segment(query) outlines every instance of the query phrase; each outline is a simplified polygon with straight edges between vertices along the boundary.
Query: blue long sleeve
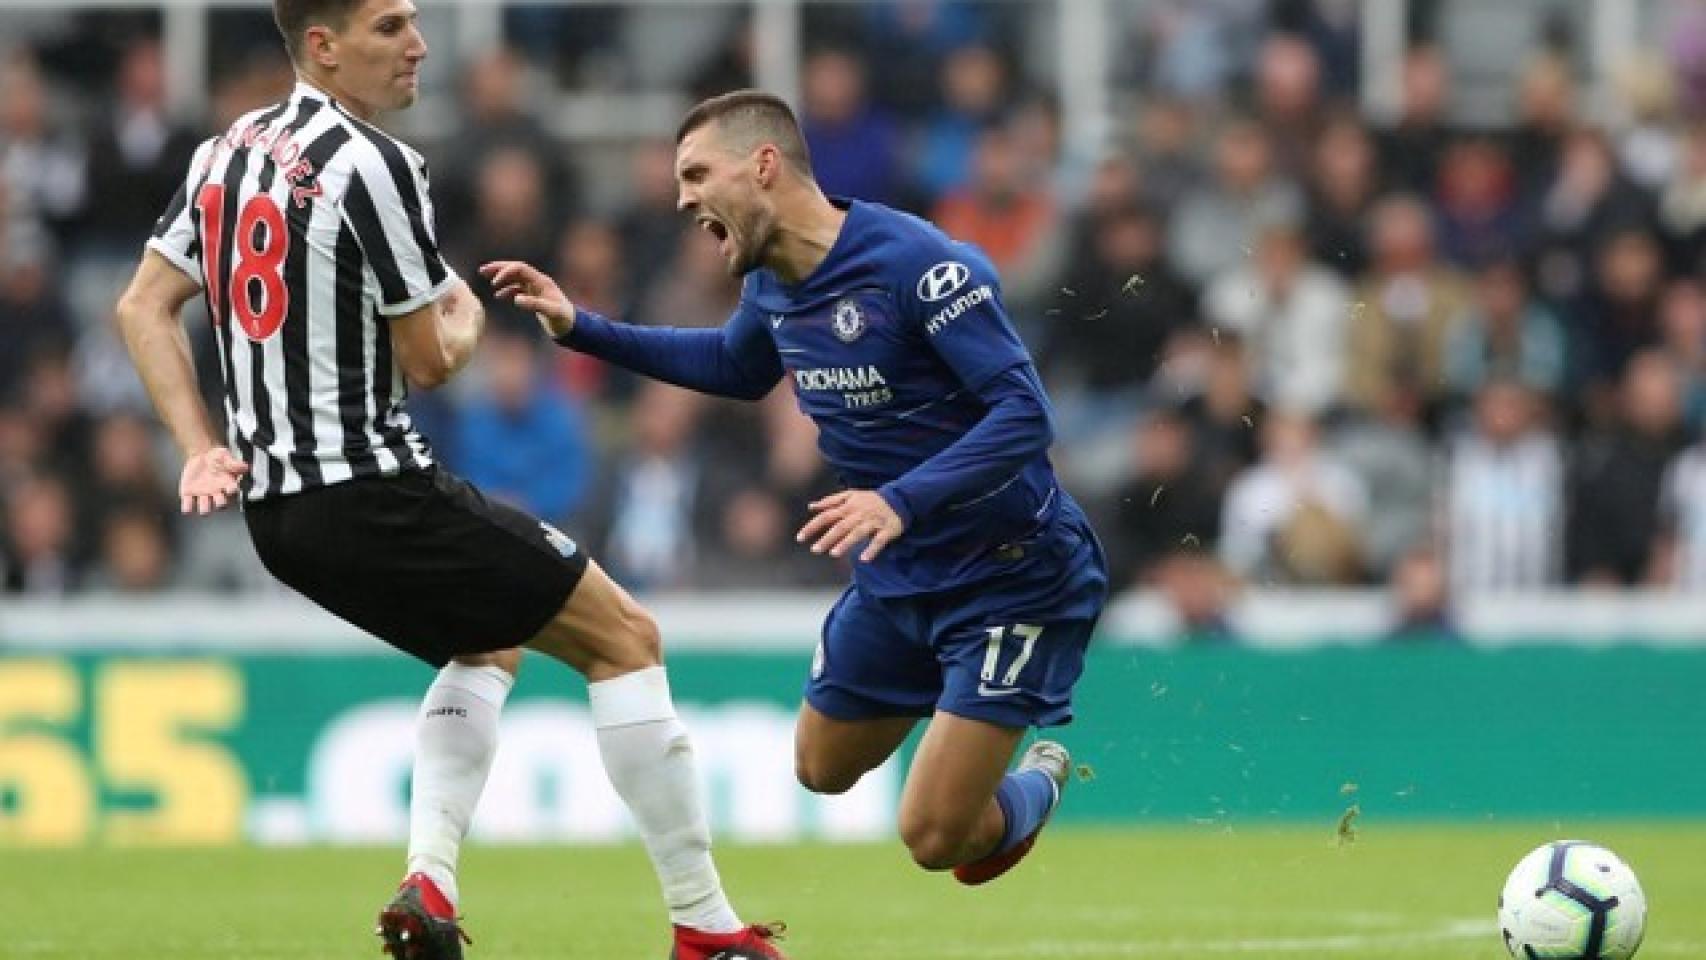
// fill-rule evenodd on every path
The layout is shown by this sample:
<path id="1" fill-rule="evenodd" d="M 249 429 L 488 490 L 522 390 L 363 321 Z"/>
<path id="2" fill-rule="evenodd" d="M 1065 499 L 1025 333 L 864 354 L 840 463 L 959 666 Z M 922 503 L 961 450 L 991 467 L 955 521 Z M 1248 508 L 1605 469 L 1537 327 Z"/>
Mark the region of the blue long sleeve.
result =
<path id="1" fill-rule="evenodd" d="M 956 441 L 878 491 L 910 527 L 918 517 L 926 517 L 945 506 L 970 502 L 1001 487 L 1031 460 L 1048 449 L 1053 439 L 1052 415 L 1032 367 L 1014 367 L 984 383 L 976 392 L 988 407 L 986 415 Z"/>
<path id="2" fill-rule="evenodd" d="M 782 367 L 773 343 L 749 319 L 744 309 L 738 310 L 725 326 L 717 329 L 650 327 L 614 322 L 593 311 L 577 308 L 576 321 L 568 335 L 557 339 L 559 345 L 588 354 L 649 377 L 700 392 L 750 401 L 761 399 L 782 377 Z"/>

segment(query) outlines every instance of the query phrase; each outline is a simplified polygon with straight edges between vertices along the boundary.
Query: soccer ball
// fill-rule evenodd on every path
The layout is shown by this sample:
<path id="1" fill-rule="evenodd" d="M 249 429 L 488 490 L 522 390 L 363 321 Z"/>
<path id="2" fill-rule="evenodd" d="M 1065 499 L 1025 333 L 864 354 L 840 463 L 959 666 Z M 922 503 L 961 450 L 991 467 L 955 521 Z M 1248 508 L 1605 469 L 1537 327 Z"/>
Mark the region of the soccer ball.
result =
<path id="1" fill-rule="evenodd" d="M 1632 869 L 1608 849 L 1583 842 L 1567 841 L 1546 844 L 1526 855 L 1511 872 L 1499 900 L 1499 920 L 1505 946 L 1516 960 L 1630 960 L 1642 942 L 1647 910 L 1646 898 Z"/>

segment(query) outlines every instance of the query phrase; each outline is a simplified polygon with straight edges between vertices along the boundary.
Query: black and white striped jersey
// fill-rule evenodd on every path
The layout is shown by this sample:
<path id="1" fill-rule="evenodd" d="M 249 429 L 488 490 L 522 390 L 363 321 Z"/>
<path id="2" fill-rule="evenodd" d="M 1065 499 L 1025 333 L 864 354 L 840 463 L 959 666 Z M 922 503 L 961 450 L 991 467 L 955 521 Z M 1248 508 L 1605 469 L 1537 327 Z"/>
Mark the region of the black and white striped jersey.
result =
<path id="1" fill-rule="evenodd" d="M 424 160 L 408 146 L 353 116 L 321 90 L 300 81 L 287 101 L 245 115 L 197 150 L 184 183 L 157 224 L 148 245 L 202 285 L 218 341 L 230 446 L 251 467 L 242 488 L 246 501 L 297 492 L 364 476 L 389 475 L 431 464 L 431 451 L 402 407 L 407 387 L 393 353 L 388 321 L 440 298 L 457 280 L 438 252 Z"/>
<path id="2" fill-rule="evenodd" d="M 1566 477 L 1564 458 L 1554 437 L 1536 430 L 1512 442 L 1497 445 L 1476 433 L 1463 436 L 1452 445 L 1445 467 L 1443 523 L 1452 593 L 1457 596 L 1538 590 L 1559 584 L 1563 575 Z"/>

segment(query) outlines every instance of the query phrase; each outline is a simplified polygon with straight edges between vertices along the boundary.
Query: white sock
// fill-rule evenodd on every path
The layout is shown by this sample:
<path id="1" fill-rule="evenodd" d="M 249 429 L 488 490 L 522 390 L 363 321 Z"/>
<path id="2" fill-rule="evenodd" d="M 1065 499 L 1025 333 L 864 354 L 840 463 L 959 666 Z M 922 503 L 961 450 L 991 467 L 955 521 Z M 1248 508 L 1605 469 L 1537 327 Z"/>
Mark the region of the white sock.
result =
<path id="1" fill-rule="evenodd" d="M 629 808 L 660 881 L 673 923 L 713 933 L 734 932 L 742 926 L 725 896 L 710 852 L 711 836 L 699 792 L 691 742 L 673 707 L 665 669 L 660 665 L 589 685 L 590 706 L 604 767 L 612 783 Z"/>
<path id="2" fill-rule="evenodd" d="M 454 905 L 458 900 L 456 873 L 459 850 L 484 787 L 497 748 L 499 715 L 515 678 L 498 666 L 469 666 L 453 662 L 441 669 L 422 701 L 417 723 L 416 750 L 413 775 L 407 871 L 425 873 Z"/>

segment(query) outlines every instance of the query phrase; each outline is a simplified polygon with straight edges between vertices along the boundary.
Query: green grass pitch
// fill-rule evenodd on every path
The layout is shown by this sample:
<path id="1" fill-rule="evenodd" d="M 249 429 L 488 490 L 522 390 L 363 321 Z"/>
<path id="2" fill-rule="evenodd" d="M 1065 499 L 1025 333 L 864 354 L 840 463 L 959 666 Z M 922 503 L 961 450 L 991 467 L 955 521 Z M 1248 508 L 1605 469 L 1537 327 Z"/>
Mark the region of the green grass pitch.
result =
<path id="1" fill-rule="evenodd" d="M 1504 955 L 1494 928 L 1494 902 L 1507 869 L 1528 849 L 1550 838 L 1581 837 L 1610 845 L 1637 868 L 1652 908 L 1643 960 L 1706 956 L 1706 821 L 1663 824 L 1397 825 L 1368 822 L 1351 844 L 1337 844 L 1331 823 L 1318 828 L 1201 826 L 1110 831 L 1062 828 L 1050 831 L 1024 865 L 987 888 L 968 889 L 911 867 L 899 844 L 722 846 L 718 853 L 726 882 L 746 918 L 787 920 L 793 960 L 1012 960 L 1153 958 L 1497 960 Z M 378 957 L 371 919 L 397 877 L 400 853 L 394 849 L 0 851 L 0 957 L 150 960 Z M 473 845 L 466 852 L 462 879 L 473 960 L 665 960 L 669 942 L 653 882 L 638 846 L 508 848 Z"/>

